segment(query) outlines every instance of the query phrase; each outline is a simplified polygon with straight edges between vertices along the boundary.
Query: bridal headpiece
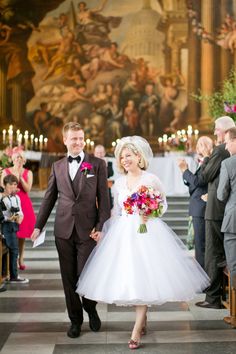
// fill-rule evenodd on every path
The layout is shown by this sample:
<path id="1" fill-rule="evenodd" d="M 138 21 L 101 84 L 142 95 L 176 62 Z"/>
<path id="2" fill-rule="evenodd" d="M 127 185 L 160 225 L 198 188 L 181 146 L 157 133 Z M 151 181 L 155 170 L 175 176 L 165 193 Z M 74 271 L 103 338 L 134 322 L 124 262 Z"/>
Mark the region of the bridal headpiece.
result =
<path id="1" fill-rule="evenodd" d="M 153 156 L 153 153 L 149 144 L 147 140 L 139 136 L 129 136 L 120 139 L 115 149 L 115 157 L 119 165 L 120 156 L 123 149 L 127 147 L 127 148 L 131 148 L 134 152 L 135 153 L 139 154 L 141 158 L 140 164 L 140 168 L 145 169 L 145 170 L 148 168 L 149 162 Z M 118 166 L 121 171 L 123 171 L 122 170 L 121 166 Z"/>

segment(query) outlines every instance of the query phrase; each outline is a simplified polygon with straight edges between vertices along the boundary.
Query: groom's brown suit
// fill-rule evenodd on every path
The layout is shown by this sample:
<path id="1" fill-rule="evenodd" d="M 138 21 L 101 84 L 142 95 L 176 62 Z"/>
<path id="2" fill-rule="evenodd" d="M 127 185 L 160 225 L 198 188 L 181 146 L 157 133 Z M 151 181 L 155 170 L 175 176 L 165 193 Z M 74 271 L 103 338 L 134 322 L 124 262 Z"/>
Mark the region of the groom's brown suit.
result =
<path id="1" fill-rule="evenodd" d="M 63 285 L 66 299 L 66 303 L 69 316 L 71 322 L 80 325 L 83 321 L 83 310 L 79 295 L 75 292 L 78 279 L 85 263 L 96 243 L 89 235 L 94 227 L 97 231 L 101 231 L 104 223 L 109 217 L 110 210 L 109 203 L 106 166 L 104 160 L 85 154 L 83 162 L 88 162 L 93 166 L 87 175 L 79 169 L 73 181 L 70 179 L 67 156 L 53 164 L 51 174 L 49 178 L 48 187 L 42 202 L 36 222 L 36 228 L 43 229 L 52 210 L 58 199 L 54 228 L 55 240 L 58 252 Z M 88 313 L 95 308 L 96 302 L 83 298 L 83 307 Z"/>

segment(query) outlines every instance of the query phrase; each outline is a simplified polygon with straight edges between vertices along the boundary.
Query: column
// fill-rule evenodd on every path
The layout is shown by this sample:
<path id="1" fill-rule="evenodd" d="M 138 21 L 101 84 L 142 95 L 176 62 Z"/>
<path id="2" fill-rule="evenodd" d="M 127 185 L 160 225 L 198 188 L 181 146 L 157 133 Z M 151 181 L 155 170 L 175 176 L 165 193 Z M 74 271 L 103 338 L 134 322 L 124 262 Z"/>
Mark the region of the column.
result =
<path id="1" fill-rule="evenodd" d="M 215 60 L 214 56 L 215 52 L 215 45 L 208 42 L 202 40 L 201 43 L 201 90 L 203 95 L 210 95 L 214 92 L 215 88 L 214 72 L 215 70 Z M 217 6 L 214 0 L 205 0 L 201 2 L 201 21 L 203 26 L 208 32 L 213 33 L 215 29 L 214 26 L 214 15 L 215 9 L 214 5 Z M 211 129 L 212 119 L 214 117 L 210 117 L 208 111 L 208 103 L 205 99 L 201 103 L 201 117 L 199 123 L 199 128 L 203 131 L 208 131 Z"/>
<path id="2" fill-rule="evenodd" d="M 176 69 L 177 67 L 180 71 L 181 67 L 180 62 L 180 52 L 182 43 L 178 40 L 175 40 L 175 42 L 173 42 L 173 44 L 171 48 L 172 50 L 172 55 L 171 70 L 173 73 Z"/>
<path id="3" fill-rule="evenodd" d="M 2 56 L 0 56 L 0 118 L 1 124 L 5 119 L 6 121 L 7 111 L 7 69 L 5 61 L 5 58 Z"/>
<path id="4" fill-rule="evenodd" d="M 233 56 L 230 52 L 230 51 L 223 48 L 221 48 L 220 51 L 220 79 L 221 83 L 224 79 L 226 79 L 233 65 Z M 226 14 L 232 14 L 232 1 L 230 0 L 221 0 L 220 9 L 221 24 L 222 22 L 223 24 Z"/>
<path id="5" fill-rule="evenodd" d="M 188 74 L 187 91 L 188 95 L 197 94 L 201 84 L 200 75 L 201 70 L 200 63 L 200 48 L 201 44 L 200 40 L 192 30 L 191 24 L 189 24 L 188 37 Z M 196 125 L 200 118 L 200 103 L 191 98 L 188 100 L 187 115 L 187 122 L 197 128 Z"/>

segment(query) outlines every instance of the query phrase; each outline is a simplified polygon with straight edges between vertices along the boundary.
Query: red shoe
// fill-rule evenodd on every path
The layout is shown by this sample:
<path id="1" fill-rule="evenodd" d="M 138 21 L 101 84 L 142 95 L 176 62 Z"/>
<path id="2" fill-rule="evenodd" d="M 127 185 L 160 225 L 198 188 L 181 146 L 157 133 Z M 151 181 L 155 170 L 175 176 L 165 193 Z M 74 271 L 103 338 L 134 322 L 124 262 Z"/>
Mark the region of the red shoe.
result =
<path id="1" fill-rule="evenodd" d="M 140 348 L 141 345 L 140 342 L 136 341 L 135 342 L 132 338 L 128 343 L 129 350 L 130 348 L 132 350 Z"/>
<path id="2" fill-rule="evenodd" d="M 19 267 L 20 270 L 25 270 L 26 268 L 25 264 L 20 264 Z"/>

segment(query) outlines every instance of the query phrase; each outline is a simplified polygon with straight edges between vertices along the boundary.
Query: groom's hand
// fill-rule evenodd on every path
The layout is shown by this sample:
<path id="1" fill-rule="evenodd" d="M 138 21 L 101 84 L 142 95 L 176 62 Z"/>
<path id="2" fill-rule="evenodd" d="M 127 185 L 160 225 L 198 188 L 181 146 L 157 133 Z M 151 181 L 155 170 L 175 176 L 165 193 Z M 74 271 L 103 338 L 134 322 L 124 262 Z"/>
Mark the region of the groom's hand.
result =
<path id="1" fill-rule="evenodd" d="M 36 228 L 35 228 L 31 236 L 32 243 L 33 242 L 38 238 L 38 237 L 40 233 L 40 229 Z"/>
<path id="2" fill-rule="evenodd" d="M 98 231 L 93 230 L 90 235 L 90 237 L 96 241 L 97 243 L 100 239 L 101 237 L 101 233 L 102 232 Z"/>

